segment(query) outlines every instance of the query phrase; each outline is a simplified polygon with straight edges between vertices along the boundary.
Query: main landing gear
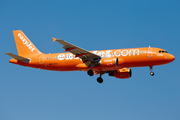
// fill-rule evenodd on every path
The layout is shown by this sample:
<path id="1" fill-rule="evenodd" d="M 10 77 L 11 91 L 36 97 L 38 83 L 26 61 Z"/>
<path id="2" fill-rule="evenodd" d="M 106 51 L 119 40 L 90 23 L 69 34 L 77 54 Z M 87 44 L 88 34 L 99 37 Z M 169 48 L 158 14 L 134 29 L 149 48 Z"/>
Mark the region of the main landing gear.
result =
<path id="1" fill-rule="evenodd" d="M 101 78 L 102 74 L 105 74 L 102 72 L 100 72 L 100 77 L 97 78 L 97 82 L 100 83 L 104 82 L 103 81 L 102 76 Z"/>
<path id="2" fill-rule="evenodd" d="M 154 72 L 153 71 L 152 72 L 153 68 L 154 67 L 150 66 L 150 72 L 151 70 L 150 75 L 153 76 L 154 76 Z"/>
<path id="3" fill-rule="evenodd" d="M 98 77 L 97 80 L 98 83 L 102 83 L 103 81 L 102 77 Z"/>
<path id="4" fill-rule="evenodd" d="M 95 73 L 91 70 L 88 70 L 87 73 L 89 76 L 93 76 L 94 74 Z"/>
<path id="5" fill-rule="evenodd" d="M 99 83 L 103 83 L 103 80 L 101 76 L 103 76 L 101 75 L 105 73 L 101 72 L 100 73 L 100 77 L 97 78 L 97 82 Z M 88 70 L 87 73 L 89 76 L 93 76 L 94 74 L 95 73 L 91 70 Z"/>
<path id="6" fill-rule="evenodd" d="M 89 76 L 93 76 L 94 75 L 94 71 L 93 73 L 92 69 L 95 65 L 93 62 L 90 66 L 90 70 L 87 71 L 87 73 Z"/>

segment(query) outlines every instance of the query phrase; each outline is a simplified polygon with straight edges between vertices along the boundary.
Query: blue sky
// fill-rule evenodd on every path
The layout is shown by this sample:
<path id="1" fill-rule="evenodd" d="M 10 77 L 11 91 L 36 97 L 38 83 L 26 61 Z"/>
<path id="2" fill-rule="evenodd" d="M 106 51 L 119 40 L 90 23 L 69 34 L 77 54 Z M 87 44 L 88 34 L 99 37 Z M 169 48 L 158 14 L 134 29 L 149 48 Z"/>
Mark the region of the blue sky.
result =
<path id="1" fill-rule="evenodd" d="M 179 58 L 180 20 L 180 1 L 176 0 L 138 0 L 134 1 L 128 0 L 124 1 L 106 0 L 90 0 L 92 1 L 78 0 L 74 1 L 66 0 L 36 1 L 38 0 L 24 1 L 23 0 L 17 1 L 5 0 L 0 2 L 0 27 L 1 45 L 0 52 L 1 56 L 0 79 L 0 120 L 60 120 L 58 119 L 67 120 L 98 120 L 100 119 L 107 120 L 111 119 L 116 120 L 154 120 L 158 119 L 165 120 L 180 120 L 180 92 L 179 69 L 180 63 Z M 155 76 L 152 77 L 149 75 L 150 71 L 148 67 L 136 68 L 132 68 L 133 73 L 132 78 L 125 80 L 117 79 L 103 74 L 104 84 L 98 84 L 96 80 L 97 76 L 90 77 L 84 72 L 77 71 L 73 72 L 60 72 L 48 71 L 14 65 L 8 62 L 10 57 L 4 54 L 6 52 L 17 53 L 12 30 L 22 30 L 41 52 L 46 53 L 56 53 L 64 51 L 61 44 L 52 41 L 52 37 L 60 38 L 88 50 L 97 50 L 140 47 L 145 47 L 149 46 L 163 48 L 176 57 L 176 60 L 170 64 L 154 67 Z"/>

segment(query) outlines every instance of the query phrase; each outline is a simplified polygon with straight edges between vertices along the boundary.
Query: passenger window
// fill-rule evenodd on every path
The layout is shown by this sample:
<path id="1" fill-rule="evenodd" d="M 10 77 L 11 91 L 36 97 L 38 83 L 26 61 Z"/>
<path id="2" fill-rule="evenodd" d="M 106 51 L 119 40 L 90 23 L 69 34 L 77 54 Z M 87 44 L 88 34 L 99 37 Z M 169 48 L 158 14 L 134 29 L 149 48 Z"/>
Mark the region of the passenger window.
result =
<path id="1" fill-rule="evenodd" d="M 162 51 L 163 54 L 165 51 Z"/>

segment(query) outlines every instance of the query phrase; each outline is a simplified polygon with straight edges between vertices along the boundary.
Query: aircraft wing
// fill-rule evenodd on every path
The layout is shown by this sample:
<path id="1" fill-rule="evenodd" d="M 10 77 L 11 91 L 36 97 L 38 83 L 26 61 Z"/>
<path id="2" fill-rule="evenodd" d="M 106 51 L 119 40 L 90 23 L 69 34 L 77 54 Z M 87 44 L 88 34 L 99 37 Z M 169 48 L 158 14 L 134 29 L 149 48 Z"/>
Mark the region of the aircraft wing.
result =
<path id="1" fill-rule="evenodd" d="M 68 51 L 75 55 L 75 57 L 77 57 L 81 58 L 83 62 L 88 61 L 93 62 L 97 60 L 97 61 L 101 59 L 101 57 L 100 56 L 88 51 L 81 48 L 65 41 L 61 39 L 59 39 L 53 38 L 53 42 L 56 41 L 65 46 L 62 47 L 65 49 L 65 52 Z"/>

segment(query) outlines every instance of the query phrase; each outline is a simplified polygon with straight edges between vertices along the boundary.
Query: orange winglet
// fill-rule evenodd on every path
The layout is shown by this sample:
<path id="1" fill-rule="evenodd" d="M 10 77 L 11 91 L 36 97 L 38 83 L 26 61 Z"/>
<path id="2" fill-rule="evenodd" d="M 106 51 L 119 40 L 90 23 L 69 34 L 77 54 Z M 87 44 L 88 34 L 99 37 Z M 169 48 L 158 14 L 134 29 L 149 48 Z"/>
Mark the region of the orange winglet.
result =
<path id="1" fill-rule="evenodd" d="M 78 57 L 89 54 L 87 53 L 81 53 L 83 54 L 79 54 L 74 57 Z"/>
<path id="2" fill-rule="evenodd" d="M 57 40 L 56 38 L 52 37 L 53 38 L 53 42 Z"/>
<path id="3" fill-rule="evenodd" d="M 75 49 L 77 48 L 67 48 L 66 50 L 65 48 L 65 52 Z"/>

